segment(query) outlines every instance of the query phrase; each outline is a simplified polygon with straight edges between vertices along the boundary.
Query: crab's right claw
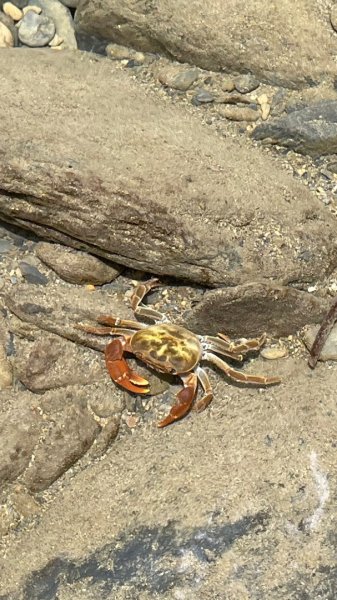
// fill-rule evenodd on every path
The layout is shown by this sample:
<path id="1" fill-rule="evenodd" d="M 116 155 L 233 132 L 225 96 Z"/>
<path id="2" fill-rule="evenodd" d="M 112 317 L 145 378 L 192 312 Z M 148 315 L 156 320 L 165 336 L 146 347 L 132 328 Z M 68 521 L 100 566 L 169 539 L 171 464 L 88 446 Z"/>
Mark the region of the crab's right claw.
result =
<path id="1" fill-rule="evenodd" d="M 113 340 L 106 346 L 105 353 L 105 360 L 108 371 L 112 379 L 118 384 L 129 391 L 139 394 L 147 394 L 150 390 L 148 386 L 149 384 L 148 380 L 139 375 L 129 367 L 123 356 L 123 344 L 119 338 Z"/>

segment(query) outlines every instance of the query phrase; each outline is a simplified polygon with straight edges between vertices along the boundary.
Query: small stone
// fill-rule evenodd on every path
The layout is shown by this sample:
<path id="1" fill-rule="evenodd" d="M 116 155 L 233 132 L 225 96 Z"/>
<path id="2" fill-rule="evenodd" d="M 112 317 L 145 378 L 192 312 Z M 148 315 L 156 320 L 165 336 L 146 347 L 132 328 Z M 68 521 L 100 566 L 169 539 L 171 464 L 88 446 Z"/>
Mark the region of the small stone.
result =
<path id="1" fill-rule="evenodd" d="M 145 55 L 142 52 L 136 51 L 133 49 L 122 45 L 111 43 L 106 46 L 105 50 L 107 57 L 113 60 L 133 60 L 142 65 L 145 59 Z"/>
<path id="2" fill-rule="evenodd" d="M 37 13 L 35 14 L 40 14 L 42 11 L 41 7 L 34 5 L 28 5 L 30 6 L 26 6 L 22 9 L 23 15 L 26 15 L 29 11 Z"/>
<path id="3" fill-rule="evenodd" d="M 1 22 L 0 23 L 0 48 L 5 48 L 14 47 L 14 38 L 11 32 L 8 27 Z"/>
<path id="4" fill-rule="evenodd" d="M 233 79 L 229 77 L 224 77 L 221 83 L 221 88 L 223 91 L 230 92 L 234 90 L 235 89 L 235 85 Z"/>
<path id="5" fill-rule="evenodd" d="M 199 71 L 197 68 L 189 69 L 183 69 L 180 67 L 171 66 L 161 71 L 158 76 L 159 82 L 168 87 L 182 91 L 187 91 L 191 86 L 199 77 Z"/>
<path id="6" fill-rule="evenodd" d="M 196 106 L 198 106 L 201 104 L 210 103 L 214 102 L 214 95 L 212 94 L 206 90 L 200 90 L 193 96 L 192 100 L 192 104 Z"/>
<path id="7" fill-rule="evenodd" d="M 13 19 L 0 10 L 0 22 L 9 29 L 13 37 L 13 43 L 14 47 L 18 46 L 18 23 L 14 24 L 14 23 Z"/>
<path id="8" fill-rule="evenodd" d="M 78 5 L 80 0 L 60 0 L 61 3 L 70 8 L 76 8 Z"/>
<path id="9" fill-rule="evenodd" d="M 236 90 L 241 93 L 245 94 L 250 92 L 254 90 L 259 86 L 259 82 L 256 78 L 255 76 L 248 74 L 247 75 L 243 75 L 238 77 L 234 80 Z"/>
<path id="10" fill-rule="evenodd" d="M 20 261 L 19 265 L 21 273 L 28 283 L 39 285 L 46 285 L 48 282 L 48 278 L 43 274 L 34 266 L 24 261 Z"/>
<path id="11" fill-rule="evenodd" d="M 60 46 L 60 44 L 65 40 L 56 33 L 52 40 L 49 42 L 49 46 L 53 48 Z"/>
<path id="12" fill-rule="evenodd" d="M 130 429 L 136 428 L 139 423 L 140 418 L 133 415 L 128 415 L 125 420 L 127 425 Z"/>
<path id="13" fill-rule="evenodd" d="M 286 347 L 279 345 L 278 346 L 274 346 L 263 348 L 260 353 L 260 355 L 264 358 L 268 360 L 276 360 L 287 356 L 288 354 Z"/>
<path id="14" fill-rule="evenodd" d="M 63 245 L 44 242 L 39 242 L 36 247 L 36 253 L 40 260 L 57 273 L 60 278 L 70 283 L 77 284 L 101 285 L 105 283 L 110 282 L 118 277 L 123 268 L 116 265 L 107 264 L 99 258 L 81 251 L 74 250 Z"/>
<path id="15" fill-rule="evenodd" d="M 23 12 L 16 6 L 11 2 L 5 2 L 2 8 L 3 12 L 13 19 L 13 21 L 19 21 L 23 16 Z"/>
<path id="16" fill-rule="evenodd" d="M 45 15 L 39 15 L 32 11 L 28 11 L 24 16 L 20 23 L 19 30 L 19 38 L 22 43 L 30 47 L 42 47 L 47 45 L 51 41 L 55 34 L 55 26 L 53 21 Z"/>
<path id="17" fill-rule="evenodd" d="M 264 103 L 260 105 L 261 107 L 261 117 L 263 121 L 267 120 L 267 119 L 269 116 L 271 107 L 270 104 L 266 103 Z"/>
<path id="18" fill-rule="evenodd" d="M 256 121 L 261 116 L 260 112 L 254 109 L 247 107 L 243 107 L 234 106 L 230 107 L 225 107 L 221 109 L 220 114 L 229 120 L 238 121 L 251 121 L 249 122 Z"/>

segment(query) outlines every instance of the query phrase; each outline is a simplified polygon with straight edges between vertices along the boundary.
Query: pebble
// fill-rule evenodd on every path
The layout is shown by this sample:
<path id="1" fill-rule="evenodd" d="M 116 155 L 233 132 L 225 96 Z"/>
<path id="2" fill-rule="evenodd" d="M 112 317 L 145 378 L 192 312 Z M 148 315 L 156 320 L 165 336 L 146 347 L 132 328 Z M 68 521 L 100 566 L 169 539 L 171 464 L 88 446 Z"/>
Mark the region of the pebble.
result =
<path id="1" fill-rule="evenodd" d="M 254 109 L 247 107 L 229 106 L 220 109 L 219 112 L 222 116 L 230 120 L 237 121 L 251 121 L 249 122 L 255 121 L 260 118 L 261 114 L 260 112 Z"/>
<path id="2" fill-rule="evenodd" d="M 234 90 L 235 89 L 235 85 L 233 79 L 229 77 L 224 77 L 221 83 L 221 88 L 223 91 L 230 92 Z"/>
<path id="3" fill-rule="evenodd" d="M 256 89 L 259 85 L 260 84 L 258 80 L 257 80 L 255 76 L 248 74 L 244 75 L 242 75 L 234 79 L 235 89 L 239 92 L 243 94 L 248 93 Z"/>
<path id="4" fill-rule="evenodd" d="M 192 104 L 196 106 L 198 106 L 201 104 L 210 103 L 214 102 L 214 95 L 213 95 L 209 92 L 205 90 L 200 90 L 193 96 L 192 100 Z"/>
<path id="5" fill-rule="evenodd" d="M 60 44 L 65 40 L 56 33 L 52 40 L 49 42 L 49 46 L 53 48 L 60 46 Z"/>
<path id="6" fill-rule="evenodd" d="M 42 47 L 47 45 L 53 38 L 55 34 L 55 24 L 51 19 L 44 15 L 39 15 L 34 12 L 28 11 L 20 22 L 19 31 L 19 38 L 22 43 L 30 47 Z"/>
<path id="7" fill-rule="evenodd" d="M 16 6 L 11 2 L 5 2 L 2 8 L 3 12 L 13 19 L 13 21 L 18 21 L 23 17 L 23 13 L 21 9 Z"/>
<path id="8" fill-rule="evenodd" d="M 24 261 L 20 261 L 19 265 L 21 273 L 27 282 L 32 284 L 39 285 L 46 285 L 48 282 L 48 278 L 43 274 L 34 266 Z"/>
<path id="9" fill-rule="evenodd" d="M 287 348 L 283 346 L 277 345 L 279 346 L 273 346 L 261 349 L 260 355 L 265 359 L 270 360 L 274 360 L 282 358 L 287 356 L 288 354 Z"/>
<path id="10" fill-rule="evenodd" d="M 8 27 L 1 22 L 0 23 L 0 48 L 4 48 L 13 47 L 14 45 L 14 38 L 11 32 Z"/>
<path id="11" fill-rule="evenodd" d="M 158 79 L 162 85 L 175 89 L 182 91 L 187 91 L 195 81 L 197 81 L 199 77 L 199 71 L 197 68 L 183 69 L 180 67 L 170 66 L 160 72 L 158 76 Z"/>
<path id="12" fill-rule="evenodd" d="M 66 6 L 70 8 L 76 8 L 78 5 L 80 0 L 60 0 L 61 3 Z"/>
<path id="13" fill-rule="evenodd" d="M 136 51 L 131 48 L 122 45 L 111 43 L 106 46 L 105 50 L 107 57 L 113 60 L 123 60 L 127 59 L 128 60 L 132 59 L 136 61 L 141 64 L 145 61 L 145 56 L 142 52 Z"/>

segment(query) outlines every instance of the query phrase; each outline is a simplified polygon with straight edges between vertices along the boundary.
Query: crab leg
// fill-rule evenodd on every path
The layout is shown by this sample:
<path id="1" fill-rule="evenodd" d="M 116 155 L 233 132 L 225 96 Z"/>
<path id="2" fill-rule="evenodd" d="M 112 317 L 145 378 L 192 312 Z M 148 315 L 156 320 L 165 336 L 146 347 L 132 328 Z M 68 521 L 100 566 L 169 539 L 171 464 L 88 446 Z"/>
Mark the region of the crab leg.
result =
<path id="1" fill-rule="evenodd" d="M 146 327 L 146 324 L 141 323 L 137 321 L 132 320 L 122 319 L 121 318 L 108 315 L 101 315 L 95 320 L 100 324 L 112 327 L 119 327 L 128 328 L 136 330 L 142 329 Z"/>
<path id="2" fill-rule="evenodd" d="M 143 299 L 148 292 L 152 289 L 156 287 L 160 286 L 159 280 L 154 278 L 147 281 L 138 285 L 135 289 L 131 299 L 131 305 L 132 309 L 136 315 L 146 317 L 155 321 L 164 321 L 164 315 L 158 311 L 154 309 L 149 306 L 140 305 Z"/>
<path id="3" fill-rule="evenodd" d="M 111 327 L 103 326 L 101 327 L 86 325 L 79 324 L 75 327 L 88 333 L 99 335 L 123 335 L 130 336 L 135 332 L 131 329 L 122 328 L 116 327 Z"/>
<path id="4" fill-rule="evenodd" d="M 218 333 L 218 337 L 212 336 L 204 336 L 211 341 L 216 339 L 218 342 L 220 337 L 224 341 L 227 347 L 227 351 L 232 352 L 235 354 L 243 352 L 244 353 L 253 350 L 258 350 L 262 347 L 266 340 L 266 333 L 262 334 L 259 338 L 255 338 L 249 339 L 244 342 L 238 343 L 231 341 L 229 337 L 222 333 Z"/>
<path id="5" fill-rule="evenodd" d="M 280 378 L 276 377 L 271 377 L 256 375 L 247 374 L 232 368 L 224 361 L 213 353 L 206 352 L 202 355 L 202 359 L 209 361 L 216 365 L 220 369 L 225 372 L 227 376 L 237 382 L 246 383 L 251 383 L 257 385 L 270 385 L 280 383 Z"/>
<path id="6" fill-rule="evenodd" d="M 184 387 L 176 396 L 176 400 L 171 409 L 169 414 L 163 420 L 158 423 L 158 427 L 162 428 L 183 417 L 190 409 L 197 390 L 197 375 L 194 373 L 190 373 L 186 375 L 180 375 L 183 382 Z"/>
<path id="7" fill-rule="evenodd" d="M 213 400 L 213 395 L 211 385 L 207 373 L 201 367 L 197 367 L 196 372 L 198 378 L 204 391 L 204 395 L 196 402 L 195 407 L 195 411 L 199 412 L 203 411 L 209 404 Z"/>
<path id="8" fill-rule="evenodd" d="M 200 339 L 203 349 L 207 351 L 208 350 L 218 353 L 238 361 L 243 361 L 243 355 L 237 353 L 230 349 L 229 345 L 225 344 L 222 340 L 215 337 L 209 336 L 201 336 Z"/>
<path id="9" fill-rule="evenodd" d="M 149 381 L 142 377 L 130 368 L 123 356 L 124 350 L 128 350 L 128 339 L 120 338 L 116 338 L 107 345 L 105 349 L 105 359 L 107 368 L 110 375 L 113 380 L 124 388 L 132 392 L 140 394 L 146 394 L 149 392 L 149 388 L 143 386 L 148 386 Z"/>

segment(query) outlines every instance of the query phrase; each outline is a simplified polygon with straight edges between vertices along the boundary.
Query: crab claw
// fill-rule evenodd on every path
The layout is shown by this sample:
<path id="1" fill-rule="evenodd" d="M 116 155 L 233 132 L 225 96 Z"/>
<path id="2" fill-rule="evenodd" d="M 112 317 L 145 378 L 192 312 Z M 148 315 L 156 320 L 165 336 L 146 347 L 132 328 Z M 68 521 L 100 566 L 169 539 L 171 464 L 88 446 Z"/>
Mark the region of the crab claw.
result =
<path id="1" fill-rule="evenodd" d="M 123 357 L 123 344 L 121 339 L 115 339 L 106 346 L 105 353 L 105 359 L 107 368 L 110 375 L 113 380 L 124 388 L 132 392 L 139 394 L 146 394 L 149 392 L 149 388 L 143 386 L 148 386 L 148 380 L 139 375 L 129 367 L 126 361 Z"/>
<path id="2" fill-rule="evenodd" d="M 157 424 L 159 428 L 164 427 L 181 418 L 190 410 L 192 404 L 196 393 L 197 385 L 197 376 L 193 373 L 189 374 L 189 375 L 182 377 L 184 385 L 184 387 L 176 396 L 176 401 L 173 405 L 171 409 L 169 414 L 161 421 Z"/>

